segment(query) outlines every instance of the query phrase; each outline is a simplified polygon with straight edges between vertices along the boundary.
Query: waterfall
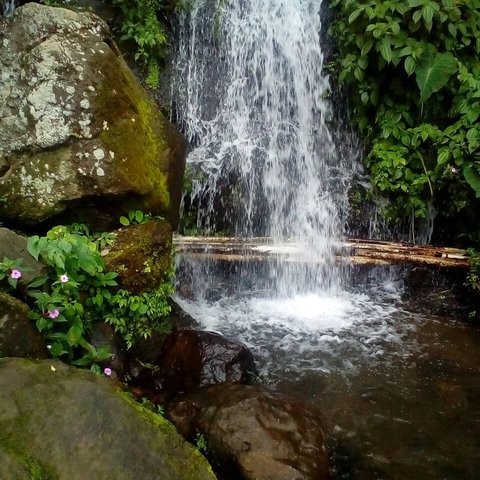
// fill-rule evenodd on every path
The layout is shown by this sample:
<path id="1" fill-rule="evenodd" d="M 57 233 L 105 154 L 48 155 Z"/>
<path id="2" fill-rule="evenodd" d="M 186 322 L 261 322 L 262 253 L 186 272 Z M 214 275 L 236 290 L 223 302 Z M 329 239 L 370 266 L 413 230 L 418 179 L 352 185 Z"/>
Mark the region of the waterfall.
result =
<path id="1" fill-rule="evenodd" d="M 322 22 L 320 16 L 321 0 L 195 0 L 179 19 L 179 49 L 172 97 L 177 118 L 193 147 L 187 161 L 193 175 L 191 199 L 197 205 L 197 227 L 207 234 L 228 228 L 238 237 L 266 236 L 278 245 L 293 242 L 301 245 L 305 260 L 296 264 L 273 264 L 269 273 L 275 288 L 282 295 L 317 289 L 336 289 L 340 275 L 334 264 L 333 245 L 342 236 L 347 210 L 347 192 L 352 173 L 357 167 L 357 155 L 338 146 L 334 140 L 336 123 L 328 98 L 330 91 L 329 80 L 324 69 L 324 55 L 320 41 Z M 345 145 L 350 139 L 342 139 Z"/>
<path id="2" fill-rule="evenodd" d="M 11 15 L 14 11 L 16 7 L 16 0 L 0 0 L 0 16 L 7 16 Z"/>

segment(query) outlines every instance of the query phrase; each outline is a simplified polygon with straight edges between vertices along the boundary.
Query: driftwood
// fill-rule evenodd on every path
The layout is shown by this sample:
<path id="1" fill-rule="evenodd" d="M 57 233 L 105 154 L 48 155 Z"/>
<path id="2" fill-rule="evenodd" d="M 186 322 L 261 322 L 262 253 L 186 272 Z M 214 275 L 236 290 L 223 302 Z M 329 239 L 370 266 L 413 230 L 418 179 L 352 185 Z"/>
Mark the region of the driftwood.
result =
<path id="1" fill-rule="evenodd" d="M 407 243 L 399 243 L 369 240 L 347 239 L 334 245 L 337 261 L 358 264 L 385 265 L 394 264 L 416 264 L 443 267 L 451 267 L 464 268 L 468 267 L 468 258 L 464 250 L 454 248 L 427 246 L 419 246 Z M 267 238 L 252 238 L 244 240 L 226 237 L 188 237 L 176 236 L 174 240 L 177 251 L 188 258 L 211 259 L 223 261 L 263 261 L 273 259 L 289 262 L 320 263 L 321 259 L 306 256 L 304 247 L 300 243 L 291 242 L 275 245 Z"/>

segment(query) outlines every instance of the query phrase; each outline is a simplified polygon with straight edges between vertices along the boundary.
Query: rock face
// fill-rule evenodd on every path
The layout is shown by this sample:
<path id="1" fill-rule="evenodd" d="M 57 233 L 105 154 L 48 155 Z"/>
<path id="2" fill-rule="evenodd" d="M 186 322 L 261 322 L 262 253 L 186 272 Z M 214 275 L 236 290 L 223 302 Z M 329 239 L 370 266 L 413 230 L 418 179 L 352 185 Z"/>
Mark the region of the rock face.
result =
<path id="1" fill-rule="evenodd" d="M 48 353 L 46 345 L 37 329 L 32 321 L 28 319 L 28 309 L 27 305 L 5 293 L 0 292 L 0 357 L 19 357 L 44 358 L 48 358 Z"/>
<path id="2" fill-rule="evenodd" d="M 25 478 L 54 478 L 60 480 L 84 480 L 88 478 L 99 480 L 129 480 L 136 478 L 147 480 L 213 480 L 215 477 L 205 459 L 190 445 L 183 441 L 169 422 L 144 409 L 120 392 L 110 380 L 94 376 L 90 372 L 76 370 L 57 361 L 44 361 L 36 363 L 21 359 L 2 359 L 0 363 L 0 459 L 7 458 L 6 462 L 0 461 L 0 479 L 24 478 L 11 473 L 23 469 L 31 472 L 33 465 L 37 474 Z"/>
<path id="3" fill-rule="evenodd" d="M 83 13 L 31 3 L 17 9 L 13 15 L 0 20 L 0 195 L 5 201 L 0 203 L 0 216 L 24 224 L 35 224 L 68 210 L 68 219 L 78 219 L 94 225 L 103 223 L 133 208 L 167 216 L 176 227 L 185 159 L 185 142 L 179 133 L 159 112 L 122 59 L 105 23 L 93 14 Z"/>
<path id="4" fill-rule="evenodd" d="M 46 275 L 46 266 L 36 261 L 27 251 L 27 238 L 6 228 L 0 228 L 0 261 L 3 261 L 4 257 L 7 257 L 12 260 L 22 258 L 23 260 L 23 265 L 27 267 L 27 269 L 22 271 L 22 279 L 28 282 L 39 276 Z"/>
<path id="5" fill-rule="evenodd" d="M 227 469 L 227 478 L 239 478 L 245 480 L 319 480 L 330 478 L 327 454 L 323 444 L 323 435 L 321 425 L 316 414 L 305 405 L 273 393 L 262 387 L 241 385 L 216 385 L 201 389 L 187 396 L 168 409 L 169 418 L 187 438 L 195 436 L 196 432 L 201 432 L 207 441 L 208 449 L 214 460 L 223 470 Z"/>
<path id="6" fill-rule="evenodd" d="M 221 383 L 246 383 L 250 381 L 256 372 L 254 357 L 245 345 L 230 341 L 216 333 L 190 330 L 183 330 L 169 335 L 161 348 L 161 352 L 154 362 L 155 368 L 151 370 L 143 369 L 135 382 L 147 387 L 152 386 L 157 390 L 161 390 L 166 393 L 189 392 L 200 387 Z"/>
<path id="7" fill-rule="evenodd" d="M 134 293 L 140 293 L 158 287 L 165 279 L 167 272 L 171 269 L 172 231 L 168 221 L 155 219 L 140 225 L 131 225 L 115 232 L 117 235 L 113 245 L 108 249 L 104 258 L 106 266 L 109 271 L 115 271 L 119 273 L 119 282 L 122 287 Z"/>

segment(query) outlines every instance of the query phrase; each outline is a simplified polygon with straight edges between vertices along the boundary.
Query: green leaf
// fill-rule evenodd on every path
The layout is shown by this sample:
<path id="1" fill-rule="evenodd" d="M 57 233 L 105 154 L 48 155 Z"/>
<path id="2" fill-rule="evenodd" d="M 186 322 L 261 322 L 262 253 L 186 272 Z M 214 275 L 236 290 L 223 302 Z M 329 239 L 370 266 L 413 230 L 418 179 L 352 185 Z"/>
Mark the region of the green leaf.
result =
<path id="1" fill-rule="evenodd" d="M 405 65 L 404 63 L 406 73 L 410 76 L 413 72 L 414 73 L 416 65 L 415 59 L 412 57 L 410 56 L 405 59 Z"/>
<path id="2" fill-rule="evenodd" d="M 78 344 L 82 336 L 83 330 L 82 325 L 80 324 L 76 324 L 71 327 L 67 333 L 67 339 L 70 346 L 74 346 Z"/>
<path id="3" fill-rule="evenodd" d="M 465 179 L 475 192 L 476 196 L 476 198 L 480 198 L 480 176 L 476 170 L 474 169 L 472 165 L 468 165 L 464 167 L 463 172 Z"/>
<path id="4" fill-rule="evenodd" d="M 125 216 L 121 216 L 119 220 L 121 224 L 121 225 L 126 226 L 130 225 L 130 221 Z"/>
<path id="5" fill-rule="evenodd" d="M 433 8 L 429 5 L 425 5 L 422 9 L 422 15 L 427 25 L 431 25 L 433 18 L 434 12 Z"/>
<path id="6" fill-rule="evenodd" d="M 363 56 L 367 55 L 367 54 L 371 49 L 373 45 L 373 42 L 370 40 L 363 45 L 363 46 L 361 50 L 361 55 Z"/>
<path id="7" fill-rule="evenodd" d="M 138 210 L 136 211 L 135 212 L 135 220 L 139 223 L 141 223 L 144 218 L 144 215 L 142 211 Z"/>
<path id="8" fill-rule="evenodd" d="M 434 55 L 430 52 L 428 52 L 421 57 L 415 72 L 417 84 L 420 90 L 421 95 L 420 102 L 425 102 L 433 93 L 438 91 L 446 85 L 453 73 L 457 71 L 457 61 L 451 53 L 445 53 Z"/>
<path id="9" fill-rule="evenodd" d="M 449 23 L 448 28 L 448 30 L 452 37 L 454 37 L 456 40 L 457 30 L 457 29 L 455 25 L 451 23 Z"/>
<path id="10" fill-rule="evenodd" d="M 362 12 L 362 9 L 356 9 L 350 14 L 348 19 L 348 23 L 351 23 L 355 21 L 359 16 Z"/>
<path id="11" fill-rule="evenodd" d="M 38 277 L 35 279 L 29 284 L 28 283 L 28 288 L 36 288 L 43 285 L 48 279 L 48 276 L 41 276 L 43 277 Z"/>
<path id="12" fill-rule="evenodd" d="M 64 354 L 68 353 L 63 347 L 61 343 L 54 343 L 53 345 L 52 343 L 50 350 L 50 354 L 54 357 L 58 357 Z"/>
<path id="13" fill-rule="evenodd" d="M 27 250 L 33 258 L 38 261 L 38 259 L 40 252 L 40 248 L 39 237 L 35 235 L 36 236 L 29 237 L 27 241 Z"/>
<path id="14" fill-rule="evenodd" d="M 390 62 L 392 59 L 392 52 L 390 42 L 388 39 L 384 38 L 385 39 L 382 39 L 379 45 L 379 50 L 382 56 L 385 60 L 385 61 Z"/>
<path id="15" fill-rule="evenodd" d="M 440 165 L 445 164 L 448 160 L 450 156 L 450 151 L 447 149 L 441 149 L 438 154 L 437 160 L 437 164 Z"/>

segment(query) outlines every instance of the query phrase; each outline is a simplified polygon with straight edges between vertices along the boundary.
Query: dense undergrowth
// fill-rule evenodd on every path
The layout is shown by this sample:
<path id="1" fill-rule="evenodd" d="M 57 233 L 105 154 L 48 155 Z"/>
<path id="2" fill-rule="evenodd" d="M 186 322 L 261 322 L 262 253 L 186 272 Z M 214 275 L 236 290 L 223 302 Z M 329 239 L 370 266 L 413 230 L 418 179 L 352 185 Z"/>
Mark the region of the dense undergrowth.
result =
<path id="1" fill-rule="evenodd" d="M 366 165 L 370 173 L 374 193 L 389 197 L 390 202 L 385 211 L 386 218 L 392 224 L 403 222 L 406 218 L 418 222 L 435 212 L 438 216 L 436 238 L 465 245 L 478 245 L 480 241 L 480 122 L 480 1 L 428 0 L 333 0 L 334 18 L 329 30 L 337 45 L 337 54 L 333 66 L 340 82 L 348 89 L 355 123 L 365 139 Z"/>
<path id="2" fill-rule="evenodd" d="M 28 270 L 21 259 L 4 259 L 0 264 L 0 285 L 32 308 L 29 315 L 48 342 L 51 355 L 79 366 L 91 366 L 92 370 L 99 372 L 99 364 L 111 355 L 106 348 L 97 349 L 88 341 L 92 325 L 99 320 L 112 325 L 125 341 L 127 347 L 131 347 L 138 339 L 150 336 L 153 332 L 168 331 L 170 326 L 164 317 L 170 312 L 169 297 L 173 292 L 172 280 L 173 270 L 168 273 L 166 279 L 158 288 L 136 295 L 119 288 L 117 281 L 118 273 L 107 271 L 101 252 L 114 241 L 115 235 L 110 233 L 92 234 L 85 225 L 75 224 L 69 227 L 61 226 L 54 227 L 44 237 L 34 236 L 28 238 L 28 253 L 46 267 L 46 274 L 29 281 L 24 280 Z"/>

